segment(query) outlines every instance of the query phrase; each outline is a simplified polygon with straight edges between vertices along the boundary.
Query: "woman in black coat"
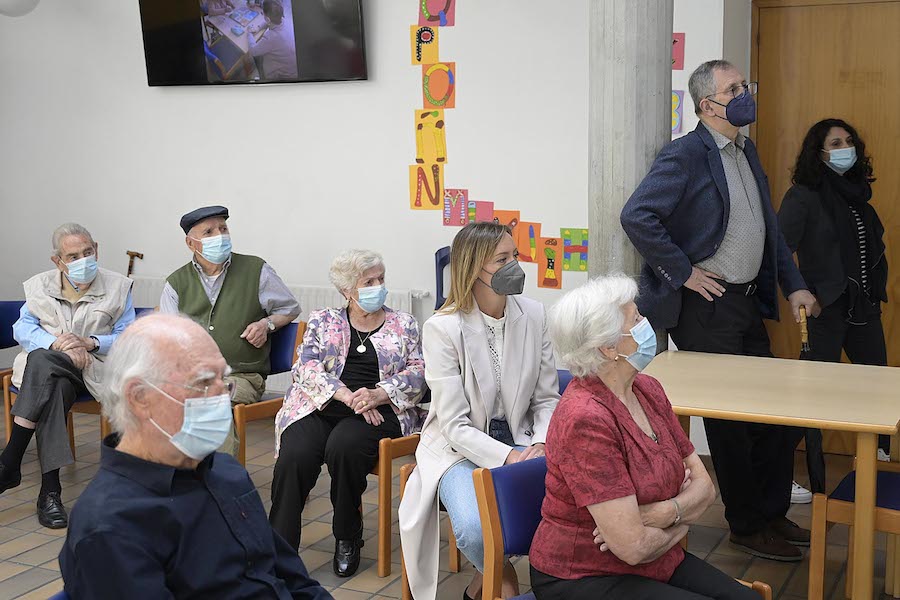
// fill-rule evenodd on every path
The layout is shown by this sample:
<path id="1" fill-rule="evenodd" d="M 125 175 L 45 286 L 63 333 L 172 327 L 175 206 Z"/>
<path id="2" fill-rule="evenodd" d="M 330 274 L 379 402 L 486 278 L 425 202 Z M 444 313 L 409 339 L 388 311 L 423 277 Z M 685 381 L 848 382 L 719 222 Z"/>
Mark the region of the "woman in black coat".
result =
<path id="1" fill-rule="evenodd" d="M 840 119 L 825 119 L 812 126 L 806 135 L 793 172 L 792 183 L 782 202 L 778 217 L 787 245 L 797 254 L 800 272 L 822 307 L 822 315 L 808 322 L 810 351 L 801 358 L 839 363 L 843 349 L 852 363 L 886 366 L 886 348 L 881 319 L 881 303 L 887 301 L 886 284 L 888 271 L 883 240 L 884 229 L 875 209 L 871 206 L 873 169 L 863 141 L 852 126 Z M 811 473 L 813 491 L 824 491 L 824 465 L 820 481 Z M 887 451 L 889 439 L 884 435 L 879 446 Z M 817 431 L 819 446 L 822 435 Z"/>

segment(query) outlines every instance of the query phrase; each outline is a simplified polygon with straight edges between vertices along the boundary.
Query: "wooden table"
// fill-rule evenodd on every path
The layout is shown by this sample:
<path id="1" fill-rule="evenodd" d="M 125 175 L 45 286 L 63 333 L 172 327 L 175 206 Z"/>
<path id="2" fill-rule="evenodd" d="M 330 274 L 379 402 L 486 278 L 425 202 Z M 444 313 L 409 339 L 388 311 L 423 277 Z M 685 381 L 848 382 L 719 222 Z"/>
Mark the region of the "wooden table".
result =
<path id="1" fill-rule="evenodd" d="M 897 434 L 900 411 L 897 400 L 900 389 L 900 369 L 895 368 L 675 351 L 658 355 L 645 372 L 661 381 L 677 415 L 694 416 L 850 432 L 855 434 L 857 442 L 856 495 L 855 508 L 852 598 L 870 600 L 873 592 L 875 487 L 877 456 L 877 436 Z"/>
<path id="2" fill-rule="evenodd" d="M 247 37 L 249 31 L 251 27 L 260 27 L 266 23 L 265 19 L 259 6 L 248 7 L 258 13 L 252 21 L 246 25 L 242 25 L 237 22 L 227 15 L 208 16 L 204 17 L 208 26 L 213 26 L 222 34 L 228 38 L 246 54 L 249 50 L 249 44 Z M 248 8 L 246 0 L 235 0 L 234 4 L 238 10 Z M 231 29 L 234 26 L 239 26 L 244 29 L 244 33 L 240 35 L 236 35 Z M 254 37 L 259 39 L 259 33 L 255 33 Z M 291 16 L 286 13 L 285 18 Z"/>

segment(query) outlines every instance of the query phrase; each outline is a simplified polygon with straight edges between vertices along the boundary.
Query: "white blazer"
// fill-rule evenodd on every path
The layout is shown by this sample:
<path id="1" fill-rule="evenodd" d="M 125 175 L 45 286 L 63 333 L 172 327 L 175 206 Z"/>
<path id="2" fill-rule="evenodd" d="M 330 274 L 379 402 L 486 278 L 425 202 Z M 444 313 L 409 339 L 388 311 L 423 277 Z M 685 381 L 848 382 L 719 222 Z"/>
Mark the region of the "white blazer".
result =
<path id="1" fill-rule="evenodd" d="M 416 456 L 417 465 L 408 482 L 399 509 L 401 545 L 413 597 L 418 600 L 431 600 L 436 597 L 439 559 L 439 511 L 438 490 L 441 477 L 452 466 L 466 459 L 481 467 L 494 468 L 503 465 L 511 448 L 487 434 L 497 395 L 484 321 L 477 306 L 469 313 L 435 314 L 424 325 L 422 339 L 426 380 L 432 392 L 431 407 L 422 430 Z M 505 414 L 516 444 L 524 446 L 545 442 L 551 416 L 559 400 L 558 377 L 542 304 L 520 296 L 507 296 L 501 381 L 501 399 Z"/>

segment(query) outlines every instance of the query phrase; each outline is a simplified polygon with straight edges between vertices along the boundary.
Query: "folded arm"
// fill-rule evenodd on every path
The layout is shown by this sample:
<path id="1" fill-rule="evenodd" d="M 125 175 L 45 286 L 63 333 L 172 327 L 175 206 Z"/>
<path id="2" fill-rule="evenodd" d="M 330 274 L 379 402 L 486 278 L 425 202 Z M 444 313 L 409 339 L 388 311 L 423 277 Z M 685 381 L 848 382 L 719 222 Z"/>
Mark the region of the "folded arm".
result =
<path id="1" fill-rule="evenodd" d="M 645 505 L 639 507 L 643 525 L 664 528 L 671 527 L 680 511 L 681 517 L 679 524 L 692 525 L 701 517 L 715 498 L 715 488 L 705 467 L 695 451 L 685 459 L 686 479 L 678 495 L 674 496 L 674 501 L 666 500 Z"/>
<path id="2" fill-rule="evenodd" d="M 603 543 L 600 550 L 609 550 L 619 559 L 632 566 L 649 563 L 657 559 L 681 540 L 688 533 L 688 526 L 681 524 L 666 529 L 644 526 L 635 495 L 628 496 L 595 504 L 587 507 L 596 524 Z"/>

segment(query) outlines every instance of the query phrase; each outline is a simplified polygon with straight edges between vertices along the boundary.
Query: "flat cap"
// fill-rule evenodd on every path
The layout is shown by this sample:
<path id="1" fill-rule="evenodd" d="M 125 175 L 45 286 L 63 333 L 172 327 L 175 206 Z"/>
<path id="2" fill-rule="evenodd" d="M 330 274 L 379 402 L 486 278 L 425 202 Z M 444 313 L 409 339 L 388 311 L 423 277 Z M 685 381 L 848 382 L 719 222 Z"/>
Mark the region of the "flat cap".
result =
<path id="1" fill-rule="evenodd" d="M 222 206 L 207 206 L 192 211 L 182 216 L 180 224 L 186 235 L 195 224 L 205 219 L 213 217 L 223 217 L 227 220 L 229 216 L 228 209 Z"/>

